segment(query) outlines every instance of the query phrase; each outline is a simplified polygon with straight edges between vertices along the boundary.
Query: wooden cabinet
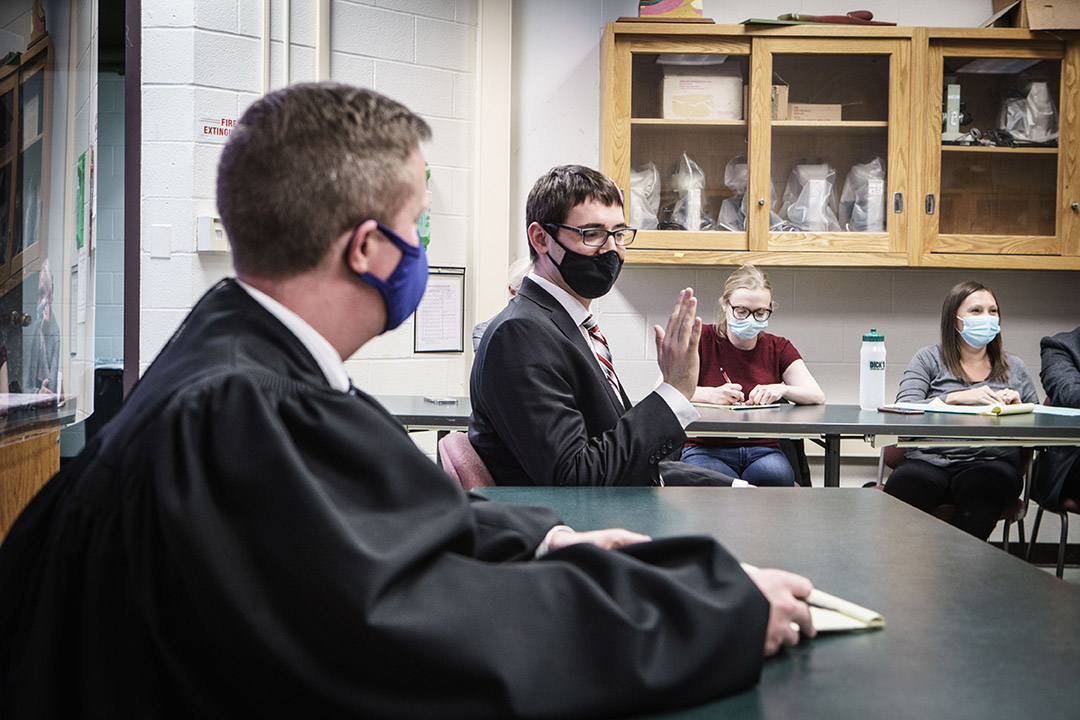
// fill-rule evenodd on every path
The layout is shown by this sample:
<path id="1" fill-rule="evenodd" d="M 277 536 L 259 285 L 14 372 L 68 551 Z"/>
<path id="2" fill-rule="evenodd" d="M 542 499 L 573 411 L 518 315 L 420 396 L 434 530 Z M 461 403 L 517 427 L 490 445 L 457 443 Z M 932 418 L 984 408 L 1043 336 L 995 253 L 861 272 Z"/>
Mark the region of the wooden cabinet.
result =
<path id="1" fill-rule="evenodd" d="M 50 113 L 51 109 L 47 66 L 52 45 L 45 36 L 14 61 L 0 68 L 0 297 L 22 281 L 22 271 L 30 268 L 40 255 L 40 241 L 47 237 L 47 215 L 45 211 L 48 187 Z"/>
<path id="2" fill-rule="evenodd" d="M 1080 128 L 1080 50 L 1076 42 L 1064 42 L 1051 36 L 1026 37 L 1025 31 L 1004 31 L 1004 37 L 987 37 L 985 32 L 952 33 L 927 30 L 925 93 L 928 106 L 919 130 L 924 151 L 925 194 L 920 201 L 920 231 L 912 237 L 912 258 L 918 265 L 956 267 L 1080 268 L 1080 192 L 1074 148 Z M 970 127 L 983 134 L 1002 127 L 1017 137 L 998 139 L 999 145 L 959 144 L 930 117 L 929 108 L 947 107 L 949 88 L 959 98 L 969 122 L 959 126 L 970 137 Z"/>
<path id="3" fill-rule="evenodd" d="M 1067 190 L 1075 186 L 1076 162 L 1057 151 L 1078 133 L 1076 43 L 1055 38 L 1045 39 L 1023 30 L 929 30 L 922 28 L 818 26 L 727 26 L 612 23 L 606 29 L 603 137 L 605 171 L 631 192 L 631 172 L 653 167 L 660 181 L 658 229 L 641 229 L 626 259 L 632 263 L 736 264 L 748 261 L 776 265 L 1026 267 L 1080 268 L 1080 242 L 1070 230 L 1080 219 Z M 992 79 L 969 61 L 978 58 L 1023 59 L 1011 69 L 1030 62 L 1026 75 L 1040 74 L 1059 113 L 1059 139 L 1042 147 L 972 148 L 942 144 L 943 89 L 959 71 L 968 74 L 965 109 L 997 124 L 998 106 L 1019 80 L 1019 71 Z M 673 88 L 690 89 L 701 79 L 700 105 L 672 105 Z M 735 77 L 744 85 L 741 107 L 732 111 Z M 700 172 L 692 184 L 678 170 L 688 166 Z"/>

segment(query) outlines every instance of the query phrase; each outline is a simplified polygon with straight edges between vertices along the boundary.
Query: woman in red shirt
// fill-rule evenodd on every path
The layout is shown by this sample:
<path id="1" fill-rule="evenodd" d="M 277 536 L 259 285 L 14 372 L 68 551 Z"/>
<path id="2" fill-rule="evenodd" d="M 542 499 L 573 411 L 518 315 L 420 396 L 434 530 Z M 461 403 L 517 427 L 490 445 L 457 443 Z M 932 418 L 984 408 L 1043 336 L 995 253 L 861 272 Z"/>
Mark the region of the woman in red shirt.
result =
<path id="1" fill-rule="evenodd" d="M 721 311 L 716 325 L 703 325 L 699 348 L 700 366 L 699 385 L 692 399 L 696 403 L 764 405 L 784 401 L 800 404 L 820 404 L 825 402 L 825 396 L 796 349 L 786 338 L 763 332 L 773 311 L 771 287 L 767 276 L 751 264 L 745 264 L 728 276 L 720 302 Z M 794 472 L 775 439 L 691 438 L 684 448 L 681 460 L 685 462 L 741 478 L 754 485 L 791 486 L 795 484 Z"/>

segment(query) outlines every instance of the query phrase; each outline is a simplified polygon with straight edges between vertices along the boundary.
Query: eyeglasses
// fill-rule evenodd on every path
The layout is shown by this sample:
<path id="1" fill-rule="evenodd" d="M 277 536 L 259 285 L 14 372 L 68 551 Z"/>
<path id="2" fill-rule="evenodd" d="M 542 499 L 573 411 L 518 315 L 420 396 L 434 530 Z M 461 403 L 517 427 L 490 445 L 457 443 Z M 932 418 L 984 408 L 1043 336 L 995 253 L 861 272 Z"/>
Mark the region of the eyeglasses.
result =
<path id="1" fill-rule="evenodd" d="M 745 319 L 752 315 L 756 321 L 763 322 L 769 319 L 772 313 L 772 309 L 763 308 L 751 311 L 750 309 L 742 306 L 731 306 L 733 316 L 737 319 Z"/>
<path id="2" fill-rule="evenodd" d="M 613 238 L 616 244 L 620 246 L 629 246 L 633 241 L 637 232 L 637 228 L 621 228 L 613 230 L 607 230 L 603 228 L 580 228 L 558 223 L 543 223 L 544 228 L 553 236 L 557 234 L 559 228 L 565 229 L 579 233 L 584 245 L 594 247 L 601 247 L 605 245 L 609 236 Z"/>

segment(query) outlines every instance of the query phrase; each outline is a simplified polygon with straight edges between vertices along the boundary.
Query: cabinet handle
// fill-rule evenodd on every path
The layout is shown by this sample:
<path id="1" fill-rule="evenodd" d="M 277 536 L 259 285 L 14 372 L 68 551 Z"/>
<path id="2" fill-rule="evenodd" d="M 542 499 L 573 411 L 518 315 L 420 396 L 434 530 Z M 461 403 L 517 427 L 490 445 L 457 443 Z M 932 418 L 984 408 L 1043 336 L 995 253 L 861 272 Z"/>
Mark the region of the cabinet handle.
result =
<path id="1" fill-rule="evenodd" d="M 758 203 L 759 207 L 764 206 L 766 201 L 765 200 L 764 198 L 759 198 Z"/>
<path id="2" fill-rule="evenodd" d="M 1080 212 L 1080 203 L 1075 202 L 1070 205 L 1073 212 Z"/>
<path id="3" fill-rule="evenodd" d="M 935 210 L 935 197 L 933 193 L 926 194 L 925 210 L 927 215 L 933 215 Z"/>
<path id="4" fill-rule="evenodd" d="M 902 192 L 895 192 L 893 198 L 893 211 L 898 214 L 903 212 L 903 196 Z"/>

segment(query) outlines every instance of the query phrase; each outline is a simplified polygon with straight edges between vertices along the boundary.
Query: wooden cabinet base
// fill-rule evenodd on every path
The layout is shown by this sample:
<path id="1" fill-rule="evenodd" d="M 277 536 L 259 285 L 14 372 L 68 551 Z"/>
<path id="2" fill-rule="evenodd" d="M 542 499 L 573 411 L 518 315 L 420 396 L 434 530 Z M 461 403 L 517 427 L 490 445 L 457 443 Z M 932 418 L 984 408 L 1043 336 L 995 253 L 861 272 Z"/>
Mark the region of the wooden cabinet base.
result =
<path id="1" fill-rule="evenodd" d="M 59 428 L 46 428 L 20 435 L 5 437 L 0 445 L 0 539 L 1 541 L 22 510 L 38 491 L 59 469 Z"/>

